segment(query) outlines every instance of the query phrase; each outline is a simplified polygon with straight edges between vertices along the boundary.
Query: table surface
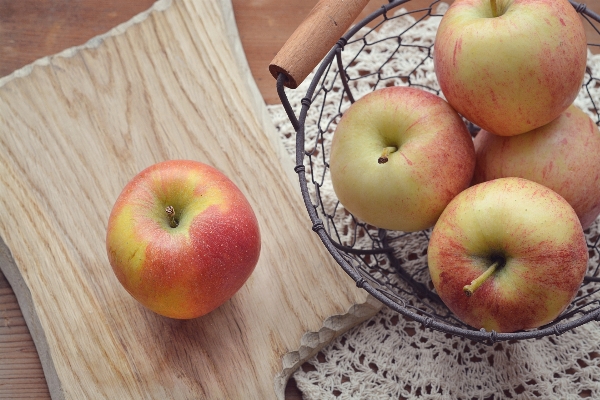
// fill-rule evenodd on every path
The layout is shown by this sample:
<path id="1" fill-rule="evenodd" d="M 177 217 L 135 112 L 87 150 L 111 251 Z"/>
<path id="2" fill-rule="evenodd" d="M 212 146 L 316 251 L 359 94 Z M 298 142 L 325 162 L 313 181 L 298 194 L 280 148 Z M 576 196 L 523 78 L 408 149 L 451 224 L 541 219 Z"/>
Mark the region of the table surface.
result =
<path id="1" fill-rule="evenodd" d="M 0 0 L 0 77 L 7 75 L 17 69 L 45 56 L 55 54 L 67 48 L 85 43 L 89 39 L 107 31 L 150 7 L 155 0 L 106 0 L 102 1 L 92 0 Z M 290 35 L 318 0 L 289 1 L 273 0 L 232 0 L 233 7 L 241 41 L 253 76 L 266 103 L 275 104 L 279 103 L 275 88 L 275 82 L 268 71 L 268 65 Z M 46 399 L 50 398 L 48 389 L 34 344 L 14 294 L 4 276 L 0 271 L 0 398 L 25 398 Z M 286 399 L 302 399 L 301 393 L 291 379 L 286 389 Z M 385 0 L 371 0 L 360 18 L 384 4 Z M 414 0 L 407 4 L 407 8 L 420 8 L 428 5 L 432 0 Z M 589 8 L 600 13 L 600 0 L 591 0 L 586 3 Z"/>

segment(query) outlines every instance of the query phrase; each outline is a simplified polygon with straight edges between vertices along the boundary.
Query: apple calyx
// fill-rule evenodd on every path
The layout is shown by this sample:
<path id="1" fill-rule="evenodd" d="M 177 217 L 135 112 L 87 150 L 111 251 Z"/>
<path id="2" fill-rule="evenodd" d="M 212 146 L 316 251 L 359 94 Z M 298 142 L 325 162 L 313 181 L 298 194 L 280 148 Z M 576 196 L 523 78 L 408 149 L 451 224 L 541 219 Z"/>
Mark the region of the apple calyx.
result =
<path id="1" fill-rule="evenodd" d="M 179 221 L 176 219 L 175 214 L 175 210 L 173 206 L 168 206 L 164 209 L 166 213 L 169 218 L 169 225 L 171 228 L 175 228 L 179 225 Z"/>
<path id="2" fill-rule="evenodd" d="M 388 162 L 390 154 L 398 150 L 396 147 L 391 146 L 383 149 L 382 154 L 379 158 L 378 161 L 379 164 L 383 164 Z"/>
<path id="3" fill-rule="evenodd" d="M 478 288 L 493 274 L 500 265 L 500 261 L 497 260 L 482 274 L 471 282 L 470 284 L 463 287 L 463 290 L 467 297 L 471 297 Z"/>

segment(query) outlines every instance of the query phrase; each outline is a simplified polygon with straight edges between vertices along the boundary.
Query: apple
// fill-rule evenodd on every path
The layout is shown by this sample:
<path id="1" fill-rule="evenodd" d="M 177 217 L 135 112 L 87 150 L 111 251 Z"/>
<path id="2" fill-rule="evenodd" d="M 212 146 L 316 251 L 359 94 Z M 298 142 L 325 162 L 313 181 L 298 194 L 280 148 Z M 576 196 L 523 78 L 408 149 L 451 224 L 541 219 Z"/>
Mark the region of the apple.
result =
<path id="1" fill-rule="evenodd" d="M 462 118 L 440 97 L 420 89 L 408 87 L 387 87 L 371 92 L 353 103 L 343 115 L 334 133 L 330 150 L 330 170 L 333 189 L 341 204 L 356 217 L 369 224 L 385 229 L 405 231 L 416 231 L 432 227 L 443 210 L 453 197 L 469 186 L 474 170 L 475 158 L 473 141 Z"/>
<path id="2" fill-rule="evenodd" d="M 471 187 L 455 197 L 441 215 L 431 234 L 428 250 L 428 266 L 435 290 L 446 305 L 459 319 L 474 328 L 500 332 L 512 332 L 540 327 L 554 320 L 570 303 L 578 291 L 587 269 L 588 251 L 582 228 L 577 215 L 567 201 L 554 191 L 540 184 L 522 178 L 510 177 L 485 182 Z"/>
<path id="3" fill-rule="evenodd" d="M 259 259 L 261 242 L 258 222 L 250 203 L 236 185 L 220 171 L 206 164 L 189 160 L 171 160 L 155 164 L 143 170 L 126 185 L 115 202 L 108 221 L 106 243 L 109 262 L 120 283 L 138 302 L 158 314 L 175 319 L 191 319 L 207 314 L 228 300 L 242 287 L 253 271 Z"/>
<path id="4" fill-rule="evenodd" d="M 555 191 L 568 201 L 577 214 L 584 229 L 588 228 L 595 220 L 600 212 L 600 131 L 591 118 L 573 104 L 556 119 L 541 127 L 520 135 L 509 137 L 501 137 L 482 130 L 475 136 L 476 164 L 473 182 L 474 184 L 498 178 L 514 176 L 531 180 L 544 185 Z"/>
<path id="5" fill-rule="evenodd" d="M 587 51 L 586 37 L 582 21 L 568 0 L 456 0 L 449 8 L 440 22 L 434 45 L 434 59 L 435 73 L 446 100 L 463 116 L 480 127 L 495 134 L 510 136 L 520 134 L 547 124 L 572 104 L 581 87 L 586 67 Z"/>

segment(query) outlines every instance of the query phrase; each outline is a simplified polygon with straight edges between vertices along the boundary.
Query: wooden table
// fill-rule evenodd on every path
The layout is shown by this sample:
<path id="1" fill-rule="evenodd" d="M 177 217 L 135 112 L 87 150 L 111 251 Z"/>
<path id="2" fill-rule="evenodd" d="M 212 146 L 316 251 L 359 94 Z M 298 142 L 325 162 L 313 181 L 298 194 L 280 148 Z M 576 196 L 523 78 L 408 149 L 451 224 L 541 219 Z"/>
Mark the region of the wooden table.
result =
<path id="1" fill-rule="evenodd" d="M 150 7 L 155 0 L 133 0 L 129 1 L 107 0 L 103 1 L 81 0 L 76 1 L 70 0 L 0 0 L 0 77 L 45 56 L 57 53 L 67 48 L 85 43 L 88 39 L 103 33 Z M 266 68 L 277 52 L 318 0 L 293 1 L 267 0 L 232 0 L 234 10 L 241 40 L 252 73 L 267 105 L 279 103 L 275 88 L 275 82 Z M 0 271 L 0 398 L 27 398 L 44 399 L 50 397 L 37 352 L 14 294 L 6 279 Z M 292 379 L 286 390 L 286 399 L 301 399 L 301 394 Z M 359 18 L 381 6 L 383 0 L 372 0 Z M 430 0 L 415 0 L 409 3 L 409 7 L 422 7 L 429 4 Z M 590 0 L 587 4 L 593 11 L 600 12 L 600 0 Z"/>

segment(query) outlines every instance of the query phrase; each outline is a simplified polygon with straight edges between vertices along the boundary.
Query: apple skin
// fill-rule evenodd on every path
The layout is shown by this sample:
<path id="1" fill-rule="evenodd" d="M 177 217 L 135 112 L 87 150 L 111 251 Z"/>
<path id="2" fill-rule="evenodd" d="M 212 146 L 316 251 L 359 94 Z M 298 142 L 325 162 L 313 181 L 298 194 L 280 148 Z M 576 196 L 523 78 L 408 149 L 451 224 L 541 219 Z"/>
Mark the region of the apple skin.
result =
<path id="1" fill-rule="evenodd" d="M 432 227 L 443 210 L 453 197 L 470 185 L 475 163 L 473 141 L 462 118 L 441 98 L 423 90 L 407 87 L 389 87 L 374 91 L 357 100 L 343 115 L 337 127 L 332 140 L 330 159 L 331 180 L 336 195 L 343 206 L 355 216 L 365 222 L 380 228 L 404 231 L 416 231 Z M 387 162 L 382 164 L 378 162 L 384 148 L 394 145 L 398 150 L 390 154 Z"/>
<path id="2" fill-rule="evenodd" d="M 474 328 L 500 332 L 512 332 L 535 328 L 551 322 L 567 307 L 577 293 L 587 269 L 588 250 L 579 219 L 570 205 L 559 194 L 544 186 L 526 179 L 510 177 L 497 179 L 473 186 L 459 194 L 444 211 L 433 230 L 428 247 L 428 265 L 434 287 L 442 300 L 459 319 Z M 468 298 L 462 289 L 483 273 L 496 258 L 506 262 Z"/>
<path id="3" fill-rule="evenodd" d="M 588 228 L 596 219 L 600 212 L 600 138 L 600 131 L 591 118 L 573 104 L 556 119 L 541 127 L 520 135 L 509 137 L 501 137 L 482 130 L 475 136 L 476 164 L 473 180 L 474 184 L 498 178 L 514 176 L 531 180 L 546 186 L 555 191 L 569 202 L 577 214 L 584 230 Z"/>
<path id="4" fill-rule="evenodd" d="M 552 121 L 573 102 L 581 88 L 586 66 L 587 48 L 584 28 L 579 16 L 567 0 L 496 0 L 502 15 L 496 18 L 492 17 L 490 0 L 456 0 L 448 9 L 441 21 L 436 36 L 434 50 L 434 63 L 436 76 L 446 100 L 463 116 L 483 129 L 498 135 L 512 136 L 532 130 Z"/>
<path id="5" fill-rule="evenodd" d="M 142 171 L 127 184 L 115 202 L 108 221 L 106 243 L 109 262 L 120 283 L 140 304 L 161 315 L 176 319 L 191 319 L 207 314 L 228 300 L 242 287 L 253 271 L 259 259 L 261 243 L 258 221 L 249 202 L 233 182 L 217 169 L 199 162 L 187 160 L 171 160 L 155 164 Z M 165 210 L 168 205 L 173 206 L 179 225 L 173 228 Z"/>

